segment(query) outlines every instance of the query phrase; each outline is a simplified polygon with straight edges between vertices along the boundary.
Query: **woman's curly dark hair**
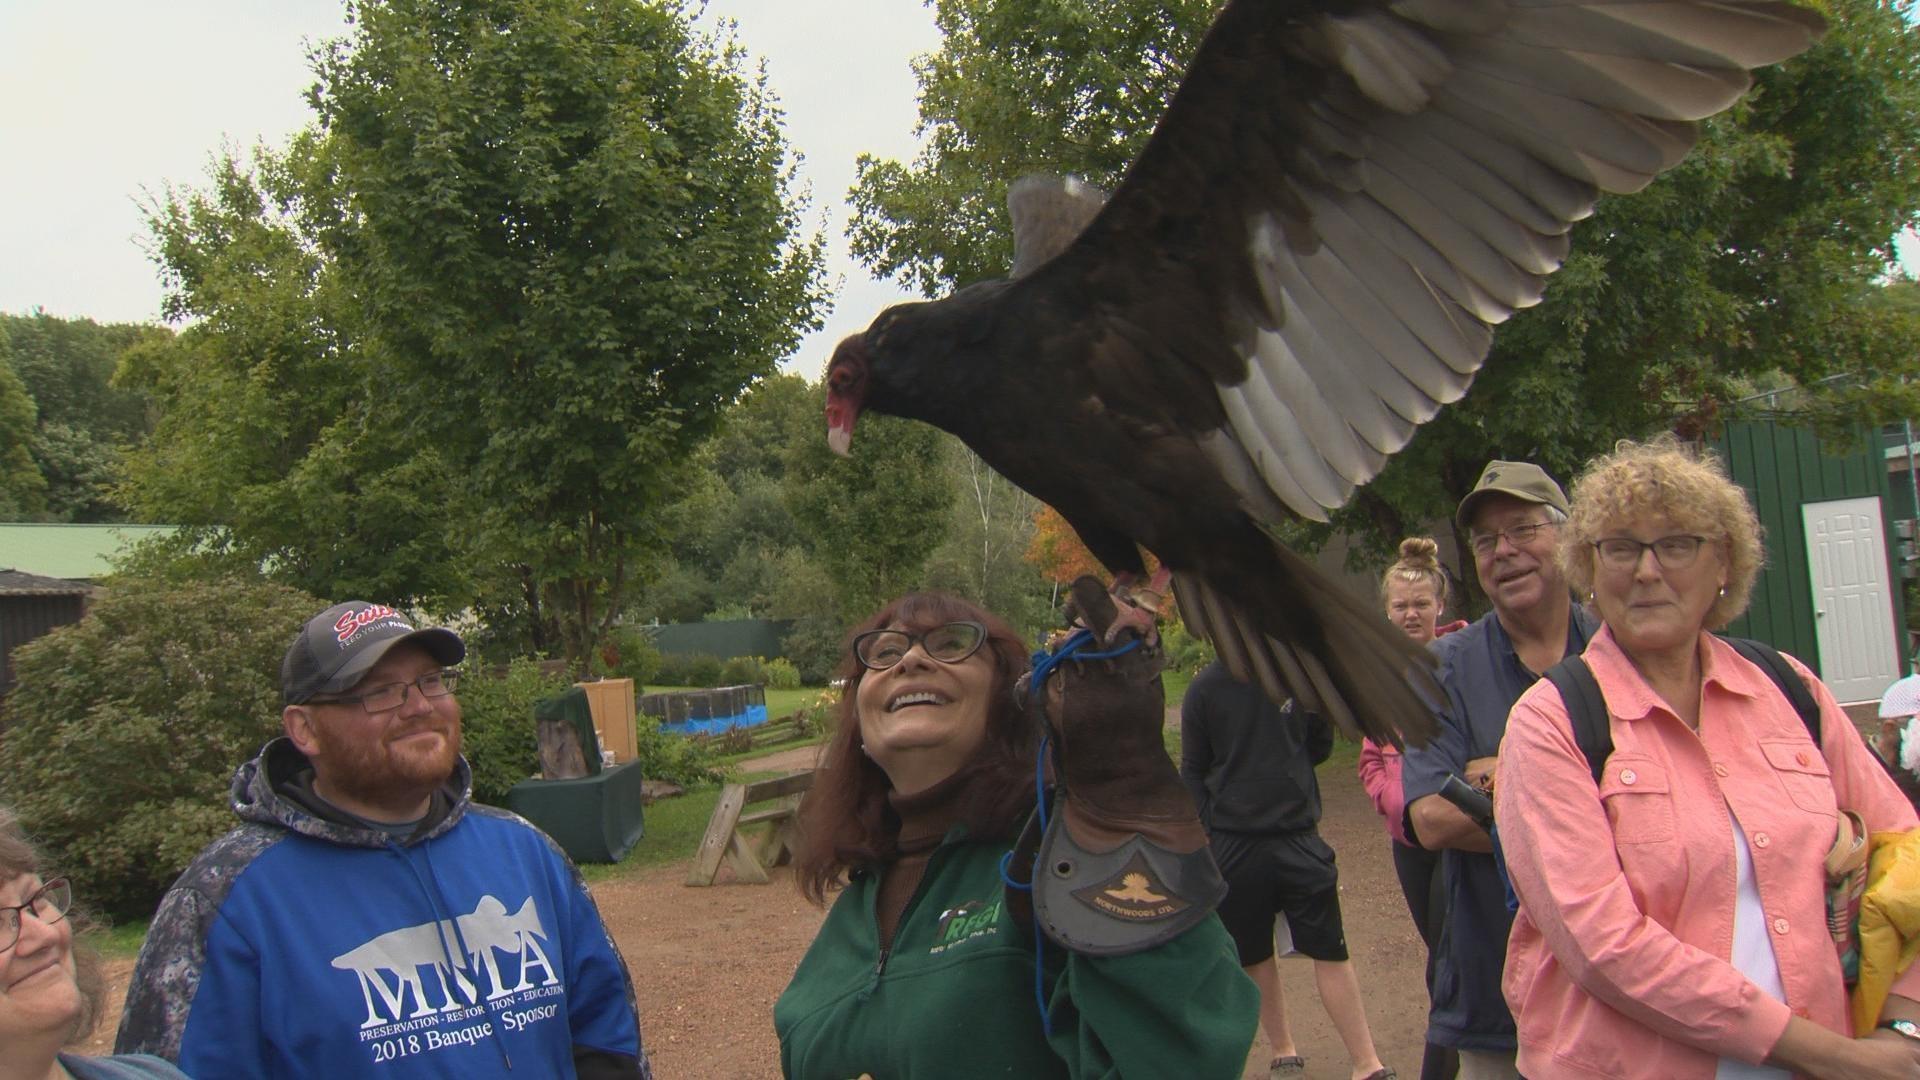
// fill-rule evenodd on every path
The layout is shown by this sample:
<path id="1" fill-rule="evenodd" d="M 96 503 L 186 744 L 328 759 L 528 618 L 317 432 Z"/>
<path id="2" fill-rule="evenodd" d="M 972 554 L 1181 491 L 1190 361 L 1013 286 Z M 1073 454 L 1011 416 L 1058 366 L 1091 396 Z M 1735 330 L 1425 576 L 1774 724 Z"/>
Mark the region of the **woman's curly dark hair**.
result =
<path id="1" fill-rule="evenodd" d="M 835 731 L 820 759 L 815 782 L 799 807 L 796 876 L 802 894 L 823 905 L 829 892 L 842 885 L 851 869 L 883 863 L 895 854 L 900 822 L 887 799 L 892 785 L 885 773 L 863 750 L 856 699 L 865 670 L 851 652 L 852 637 L 865 631 L 897 625 L 918 633 L 950 622 L 966 620 L 982 623 L 989 634 L 982 648 L 994 669 L 985 740 L 974 758 L 963 768 L 974 776 L 962 801 L 960 817 L 973 837 L 1011 837 L 1032 804 L 1036 730 L 1014 695 L 1014 684 L 1029 667 L 1028 651 L 1018 634 L 1005 622 L 968 601 L 945 593 L 917 592 L 896 599 L 853 628 L 847 638 L 839 673 L 843 681 Z"/>

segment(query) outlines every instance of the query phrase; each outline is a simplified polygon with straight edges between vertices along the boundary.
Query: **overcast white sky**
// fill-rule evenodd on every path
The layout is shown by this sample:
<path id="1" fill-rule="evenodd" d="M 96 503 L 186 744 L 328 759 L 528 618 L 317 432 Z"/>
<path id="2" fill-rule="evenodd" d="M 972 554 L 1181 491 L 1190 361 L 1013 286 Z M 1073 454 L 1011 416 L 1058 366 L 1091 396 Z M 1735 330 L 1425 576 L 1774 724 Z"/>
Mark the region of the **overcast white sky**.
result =
<path id="1" fill-rule="evenodd" d="M 262 140 L 277 146 L 311 118 L 302 96 L 310 81 L 306 44 L 345 32 L 337 0 L 0 0 L 0 311 L 23 312 L 39 306 L 54 315 L 110 321 L 157 321 L 161 286 L 140 245 L 142 191 L 202 182 L 210 155 L 225 141 L 244 147 Z M 939 44 L 930 11 L 916 0 L 711 0 L 708 18 L 733 17 L 748 51 L 764 58 L 788 115 L 788 141 L 805 156 L 803 172 L 814 194 L 808 229 L 825 214 L 832 279 L 844 279 L 826 329 L 803 342 L 788 367 L 817 378 L 833 342 L 863 327 L 901 292 L 867 277 L 846 253 L 844 195 L 852 181 L 854 157 L 864 151 L 895 159 L 912 156 L 916 90 L 908 59 Z M 1908 239 L 1908 271 L 1920 273 L 1920 244 Z"/>
<path id="2" fill-rule="evenodd" d="M 340 0 L 0 0 L 0 305 L 0 311 L 18 313 L 39 307 L 54 315 L 110 321 L 158 321 L 161 287 L 141 245 L 141 194 L 172 184 L 198 185 L 221 142 L 278 145 L 312 118 L 302 96 L 312 78 L 305 58 L 308 43 L 345 33 Z M 787 112 L 789 143 L 804 156 L 803 177 L 813 190 L 808 232 L 826 215 L 830 280 L 843 281 L 826 329 L 803 342 L 789 367 L 818 378 L 833 342 L 864 327 L 881 308 L 903 297 L 898 288 L 871 280 L 846 252 L 844 198 L 858 153 L 910 158 L 917 100 L 908 60 L 939 45 L 930 11 L 914 0 L 710 0 L 707 20 L 734 18 L 747 51 L 764 59 Z"/>

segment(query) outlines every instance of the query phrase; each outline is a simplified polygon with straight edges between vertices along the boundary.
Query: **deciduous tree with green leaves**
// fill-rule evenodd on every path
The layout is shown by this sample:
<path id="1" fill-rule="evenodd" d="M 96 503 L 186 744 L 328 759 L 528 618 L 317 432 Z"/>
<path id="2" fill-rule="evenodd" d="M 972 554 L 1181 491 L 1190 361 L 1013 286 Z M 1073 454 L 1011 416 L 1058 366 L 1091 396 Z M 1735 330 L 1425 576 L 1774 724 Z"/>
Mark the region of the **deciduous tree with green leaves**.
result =
<path id="1" fill-rule="evenodd" d="M 38 310 L 22 315 L 0 315 L 0 350 L 10 355 L 13 374 L 33 406 L 33 426 L 27 446 L 41 479 L 38 509 L 26 511 L 34 518 L 62 522 L 109 522 L 125 520 L 124 512 L 108 498 L 125 449 L 143 438 L 151 428 L 149 401 L 140 393 L 111 381 L 123 352 L 170 336 L 163 328 L 134 324 L 100 324 L 86 318 L 59 318 Z"/>
<path id="2" fill-rule="evenodd" d="M 0 520 L 32 520 L 44 512 L 46 484 L 31 451 L 37 416 L 34 403 L 11 365 L 4 337 L 0 337 Z"/>
<path id="3" fill-rule="evenodd" d="M 473 534 L 501 561 L 522 567 L 528 615 L 554 627 L 566 655 L 580 667 L 615 615 L 653 536 L 650 519 L 666 498 L 667 467 L 712 431 L 720 411 L 792 346 L 822 301 L 820 240 L 802 236 L 776 107 L 763 81 L 746 75 L 738 48 L 695 35 L 681 6 L 660 0 L 607 5 L 578 0 L 373 0 L 351 3 L 352 35 L 319 51 L 313 101 L 336 154 L 341 214 L 322 236 L 382 347 L 381 391 L 405 403 L 412 437 L 436 449 L 471 492 L 474 517 L 447 525 Z"/>
<path id="4" fill-rule="evenodd" d="M 1753 95 L 1709 124 L 1690 159 L 1638 195 L 1603 200 L 1596 215 L 1576 227 L 1568 266 L 1548 281 L 1547 300 L 1500 328 L 1491 356 L 1467 397 L 1429 424 L 1329 525 L 1289 529 L 1289 542 L 1316 544 L 1337 528 L 1358 535 L 1363 557 L 1384 559 L 1401 537 L 1449 514 L 1489 457 L 1531 458 L 1564 476 L 1613 440 L 1666 428 L 1700 432 L 1730 414 L 1756 379 L 1786 378 L 1809 389 L 1808 422 L 1896 417 L 1916 409 L 1912 314 L 1870 301 L 1889 262 L 1892 239 L 1920 209 L 1920 36 L 1890 0 L 1832 0 L 1822 6 L 1832 25 L 1825 39 L 1801 58 L 1759 73 Z M 1012 0 L 935 0 L 944 46 L 920 65 L 922 151 L 911 164 L 862 158 L 850 235 L 863 262 L 930 295 L 1006 272 L 1011 248 L 1004 198 L 1007 183 L 1030 171 L 1073 173 L 1110 188 L 1143 145 L 1217 5 L 1213 0 L 1173 3 Z"/>
<path id="5" fill-rule="evenodd" d="M 204 189 L 170 188 L 147 206 L 148 226 L 166 290 L 162 311 L 169 320 L 193 322 L 178 335 L 152 340 L 126 352 L 116 379 L 155 400 L 161 418 L 152 436 L 130 453 L 117 498 L 143 519 L 183 526 L 159 544 L 201 568 L 270 577 L 319 596 L 458 608 L 475 598 L 469 533 L 453 527 L 463 493 L 452 468 L 416 427 L 394 391 L 378 342 L 364 330 L 363 312 L 321 245 L 320 227 L 336 210 L 328 143 L 309 132 L 281 151 L 258 148 L 245 158 L 229 150 L 216 159 Z"/>

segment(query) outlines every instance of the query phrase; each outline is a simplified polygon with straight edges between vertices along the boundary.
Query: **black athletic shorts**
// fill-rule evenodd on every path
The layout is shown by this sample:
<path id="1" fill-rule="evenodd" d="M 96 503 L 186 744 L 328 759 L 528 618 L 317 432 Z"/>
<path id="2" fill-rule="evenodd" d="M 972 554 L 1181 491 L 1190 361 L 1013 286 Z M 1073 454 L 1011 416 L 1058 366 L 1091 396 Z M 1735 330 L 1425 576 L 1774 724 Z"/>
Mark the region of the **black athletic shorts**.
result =
<path id="1" fill-rule="evenodd" d="M 1272 958 L 1275 950 L 1275 915 L 1286 915 L 1295 949 L 1314 960 L 1343 961 L 1348 959 L 1338 895 L 1335 854 L 1316 832 L 1264 835 L 1214 831 L 1210 843 L 1228 887 L 1218 912 L 1237 949 L 1242 967 Z"/>

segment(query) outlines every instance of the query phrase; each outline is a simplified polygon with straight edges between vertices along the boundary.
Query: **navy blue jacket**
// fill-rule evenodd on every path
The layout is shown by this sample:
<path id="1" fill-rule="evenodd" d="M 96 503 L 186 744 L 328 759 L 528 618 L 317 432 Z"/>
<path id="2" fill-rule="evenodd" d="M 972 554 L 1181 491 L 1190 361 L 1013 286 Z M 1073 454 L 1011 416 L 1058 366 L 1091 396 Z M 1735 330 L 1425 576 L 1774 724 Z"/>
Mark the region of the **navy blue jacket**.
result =
<path id="1" fill-rule="evenodd" d="M 1513 916 L 1506 906 L 1506 889 L 1493 855 L 1449 849 L 1442 853 L 1442 879 L 1448 902 L 1447 920 L 1434 971 L 1428 1041 L 1442 1046 L 1483 1051 L 1517 1050 L 1516 1028 L 1501 991 L 1502 967 Z M 1464 775 L 1468 760 L 1497 755 L 1511 706 L 1540 677 L 1522 664 L 1495 613 L 1490 612 L 1469 627 L 1436 639 L 1431 647 L 1438 660 L 1437 676 L 1447 695 L 1447 709 L 1436 714 L 1438 733 L 1425 748 L 1407 748 L 1401 773 L 1407 806 L 1439 791 L 1449 773 Z M 1566 656 L 1583 652 L 1598 623 L 1576 604 L 1569 618 Z"/>

